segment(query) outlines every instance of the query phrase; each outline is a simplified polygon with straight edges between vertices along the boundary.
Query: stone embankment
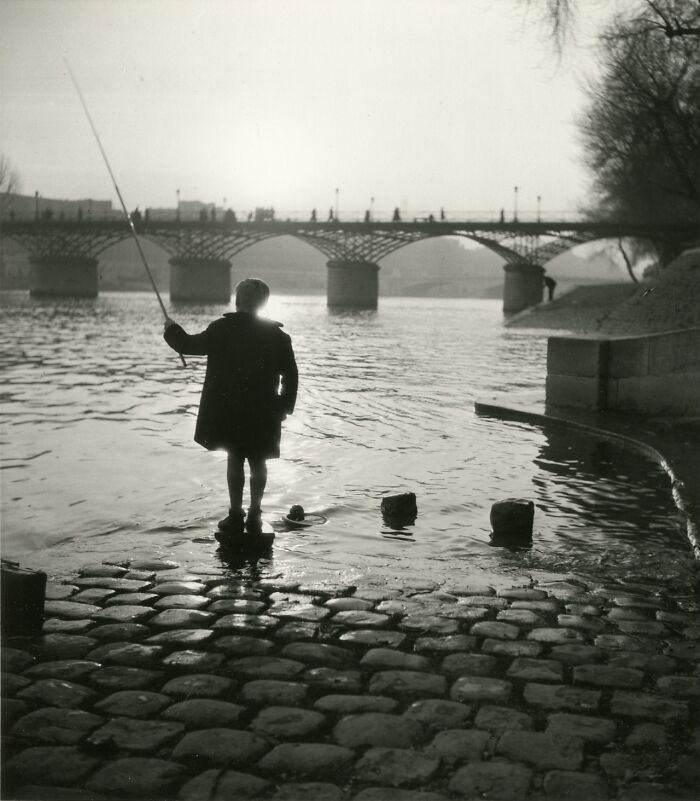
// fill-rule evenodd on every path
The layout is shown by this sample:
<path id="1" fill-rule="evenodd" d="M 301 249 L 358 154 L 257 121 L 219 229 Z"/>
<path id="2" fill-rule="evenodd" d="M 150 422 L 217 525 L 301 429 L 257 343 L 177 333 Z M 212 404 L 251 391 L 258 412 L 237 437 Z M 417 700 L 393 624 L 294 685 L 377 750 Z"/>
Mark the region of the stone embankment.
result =
<path id="1" fill-rule="evenodd" d="M 700 327 L 700 247 L 686 251 L 660 272 L 643 283 L 608 284 L 579 286 L 550 303 L 542 303 L 515 316 L 506 322 L 507 327 L 530 329 L 545 329 L 614 336 L 631 336 Z"/>
<path id="2" fill-rule="evenodd" d="M 5 642 L 2 653 L 5 799 L 177 799 L 184 801 L 260 799 L 320 801 L 439 801 L 443 799 L 582 800 L 696 799 L 700 780 L 700 633 L 697 598 L 662 599 L 646 586 L 590 588 L 577 580 L 497 591 L 489 587 L 425 584 L 408 587 L 286 584 L 283 578 L 258 580 L 233 576 L 218 568 L 183 570 L 170 562 L 88 565 L 69 583 L 49 583 L 44 631 L 38 636 Z"/>

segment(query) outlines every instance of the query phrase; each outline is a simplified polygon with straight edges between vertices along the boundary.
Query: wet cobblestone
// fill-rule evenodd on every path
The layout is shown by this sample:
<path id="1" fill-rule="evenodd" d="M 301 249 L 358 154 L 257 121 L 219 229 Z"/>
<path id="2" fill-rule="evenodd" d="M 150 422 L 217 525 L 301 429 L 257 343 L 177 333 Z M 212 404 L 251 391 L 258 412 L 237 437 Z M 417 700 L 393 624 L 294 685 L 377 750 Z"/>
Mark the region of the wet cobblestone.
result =
<path id="1" fill-rule="evenodd" d="M 4 797 L 71 800 L 145 798 L 172 801 L 205 801 L 258 798 L 282 801 L 437 801 L 478 797 L 518 801 L 691 799 L 697 788 L 700 745 L 700 647 L 695 616 L 686 597 L 681 607 L 635 590 L 588 588 L 577 580 L 536 587 L 441 586 L 419 578 L 404 587 L 291 582 L 283 577 L 258 581 L 208 568 L 184 570 L 161 559 L 128 564 L 88 565 L 66 584 L 48 583 L 45 630 L 37 637 L 2 643 L 3 693 Z"/>

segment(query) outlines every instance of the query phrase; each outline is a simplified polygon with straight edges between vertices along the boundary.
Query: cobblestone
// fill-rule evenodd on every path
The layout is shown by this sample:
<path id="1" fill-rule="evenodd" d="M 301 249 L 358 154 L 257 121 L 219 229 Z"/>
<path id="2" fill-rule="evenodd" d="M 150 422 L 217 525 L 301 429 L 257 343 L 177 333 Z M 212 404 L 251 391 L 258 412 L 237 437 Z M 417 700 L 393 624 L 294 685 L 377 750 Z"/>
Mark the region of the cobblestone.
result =
<path id="1" fill-rule="evenodd" d="M 673 610 L 642 586 L 629 584 L 630 592 L 586 587 L 577 580 L 552 582 L 539 589 L 444 586 L 420 577 L 404 586 L 375 582 L 358 590 L 334 580 L 303 584 L 281 576 L 253 583 L 206 565 L 164 571 L 93 568 L 101 575 L 83 575 L 73 584 L 49 585 L 49 603 L 69 604 L 62 616 L 49 617 L 40 636 L 3 643 L 2 714 L 8 796 L 77 801 L 103 798 L 164 798 L 191 801 L 264 798 L 292 801 L 447 801 L 448 797 L 559 801 L 580 798 L 688 798 L 697 784 L 700 729 L 693 733 L 700 694 L 700 629 L 692 612 Z M 694 609 L 690 598 L 678 598 L 679 608 Z M 41 786 L 29 784 L 43 765 Z"/>
<path id="2" fill-rule="evenodd" d="M 51 678 L 59 679 L 69 681 L 76 681 L 84 678 L 100 667 L 99 663 L 93 661 L 83 660 L 59 660 L 57 661 L 47 662 L 35 665 L 25 670 L 24 675 L 32 679 Z"/>
<path id="3" fill-rule="evenodd" d="M 339 714 L 348 714 L 366 712 L 391 712 L 397 708 L 398 704 L 397 699 L 381 696 L 329 694 L 321 697 L 314 704 L 314 708 L 323 712 L 331 712 Z"/>
<path id="4" fill-rule="evenodd" d="M 349 767 L 354 757 L 353 750 L 336 745 L 320 743 L 285 743 L 275 747 L 259 761 L 258 766 L 264 771 L 278 775 L 318 779 L 327 777 L 332 778 Z"/>
<path id="5" fill-rule="evenodd" d="M 247 731 L 234 730 L 227 728 L 209 728 L 187 733 L 177 744 L 172 753 L 173 759 L 186 763 L 194 761 L 202 761 L 219 765 L 246 765 L 254 762 L 269 750 L 270 746 L 266 739 Z"/>
<path id="6" fill-rule="evenodd" d="M 561 682 L 563 678 L 563 671 L 562 664 L 555 660 L 537 659 L 533 659 L 521 657 L 514 660 L 511 664 L 506 674 L 508 678 L 527 681 L 544 681 Z"/>
<path id="7" fill-rule="evenodd" d="M 35 740 L 42 743 L 54 745 L 76 745 L 88 734 L 103 723 L 104 719 L 100 716 L 83 711 L 62 709 L 52 707 L 36 710 L 25 715 L 16 721 L 12 729 L 12 735 L 30 740 Z"/>
<path id="8" fill-rule="evenodd" d="M 549 715 L 546 733 L 554 737 L 565 736 L 574 736 L 599 745 L 605 745 L 613 741 L 616 735 L 616 725 L 614 721 L 610 720 L 579 715 L 563 713 Z"/>
<path id="9" fill-rule="evenodd" d="M 151 718 L 170 703 L 168 696 L 163 694 L 147 691 L 136 691 L 126 690 L 113 693 L 94 705 L 95 709 L 106 714 L 145 719 Z"/>
<path id="10" fill-rule="evenodd" d="M 643 718 L 659 721 L 686 721 L 690 715 L 687 703 L 656 696 L 618 691 L 613 694 L 611 705 L 612 714 L 626 717 Z"/>
<path id="11" fill-rule="evenodd" d="M 607 783 L 599 776 L 586 773 L 555 770 L 546 774 L 544 782 L 544 788 L 547 798 L 556 801 L 563 799 L 570 801 L 604 801 L 609 798 L 609 789 Z"/>
<path id="12" fill-rule="evenodd" d="M 160 797 L 177 787 L 185 775 L 184 767 L 174 762 L 159 759 L 136 757 L 130 757 L 112 761 L 103 766 L 91 777 L 86 786 L 90 789 L 120 798 L 129 798 L 142 799 Z"/>
<path id="13" fill-rule="evenodd" d="M 524 699 L 528 703 L 548 709 L 566 709 L 576 711 L 596 711 L 600 703 L 601 691 L 576 688 L 563 685 L 546 685 L 535 683 L 528 683 L 524 690 Z"/>
<path id="14" fill-rule="evenodd" d="M 39 773 L 42 780 L 50 785 L 69 786 L 75 785 L 91 773 L 100 764 L 100 758 L 87 754 L 77 746 L 38 746 L 28 748 L 11 757 L 5 762 L 4 771 L 16 780 L 29 780 L 36 779 Z"/>
<path id="15" fill-rule="evenodd" d="M 465 704 L 457 702 L 439 699 L 424 699 L 413 703 L 404 713 L 404 717 L 418 721 L 433 729 L 455 729 L 466 725 L 473 713 L 472 708 Z"/>
<path id="16" fill-rule="evenodd" d="M 441 664 L 441 670 L 452 678 L 464 675 L 481 676 L 492 676 L 496 670 L 497 661 L 493 656 L 481 654 L 456 653 L 448 655 L 444 658 Z"/>
<path id="17" fill-rule="evenodd" d="M 439 759 L 427 757 L 416 751 L 396 748 L 370 748 L 355 765 L 355 775 L 357 779 L 363 782 L 377 783 L 393 787 L 409 787 L 428 783 L 437 772 L 440 765 Z"/>
<path id="18" fill-rule="evenodd" d="M 270 705 L 293 706 L 302 703 L 307 693 L 307 686 L 299 683 L 271 680 L 255 680 L 245 684 L 241 690 L 240 697 L 244 702 L 259 705 Z"/>
<path id="19" fill-rule="evenodd" d="M 127 751 L 142 754 L 148 754 L 155 751 L 176 739 L 184 732 L 183 724 L 148 720 L 136 720 L 132 718 L 113 718 L 109 722 L 92 733 L 87 740 L 90 745 L 97 746 L 108 744 Z"/>
<path id="20" fill-rule="evenodd" d="M 467 762 L 481 761 L 490 736 L 486 731 L 450 729 L 438 733 L 424 750 L 426 756 L 434 757 L 450 767 Z"/>
<path id="21" fill-rule="evenodd" d="M 522 765 L 501 762 L 470 764 L 458 770 L 451 779 L 449 783 L 450 792 L 462 798 L 490 798 L 502 801 L 522 801 L 526 796 L 532 781 L 532 771 Z"/>
<path id="22" fill-rule="evenodd" d="M 338 745 L 354 749 L 376 746 L 407 748 L 419 742 L 424 736 L 424 728 L 418 720 L 385 713 L 366 713 L 347 716 L 336 725 L 333 731 L 333 737 Z"/>
<path id="23" fill-rule="evenodd" d="M 191 728 L 202 729 L 208 727 L 219 727 L 236 726 L 240 721 L 246 710 L 243 706 L 225 701 L 205 698 L 197 698 L 182 701 L 171 705 L 161 713 L 161 717 L 182 723 Z"/>
<path id="24" fill-rule="evenodd" d="M 540 770 L 554 769 L 571 770 L 576 770 L 583 764 L 584 754 L 582 740 L 575 737 L 525 731 L 509 731 L 500 736 L 497 746 L 498 753 L 518 762 L 524 762 L 533 766 Z"/>
<path id="25" fill-rule="evenodd" d="M 316 733 L 326 722 L 325 716 L 319 712 L 290 707 L 271 706 L 264 709 L 250 722 L 250 728 L 258 734 L 274 738 L 278 740 L 289 739 L 301 739 Z"/>
<path id="26" fill-rule="evenodd" d="M 426 636 L 418 637 L 414 644 L 414 650 L 418 652 L 441 653 L 449 653 L 472 650 L 476 644 L 476 638 L 471 636 L 460 634 L 454 634 L 445 636 Z"/>
<path id="27" fill-rule="evenodd" d="M 181 789 L 178 795 L 178 801 L 222 801 L 245 800 L 263 795 L 272 784 L 268 781 L 253 775 L 232 770 L 210 769 L 188 781 Z"/>
<path id="28" fill-rule="evenodd" d="M 501 656 L 516 657 L 536 657 L 543 651 L 543 647 L 541 643 L 532 641 L 503 641 L 490 639 L 486 639 L 482 644 L 481 649 L 483 653 Z"/>
<path id="29" fill-rule="evenodd" d="M 210 674 L 190 674 L 169 680 L 162 688 L 162 692 L 171 695 L 188 697 L 216 698 L 230 691 L 235 684 L 231 679 L 221 676 Z"/>
<path id="30" fill-rule="evenodd" d="M 509 730 L 532 730 L 534 726 L 534 720 L 530 715 L 507 707 L 494 705 L 484 705 L 479 710 L 474 721 L 475 727 L 486 730 L 497 736 Z"/>
<path id="31" fill-rule="evenodd" d="M 389 670 L 375 673 L 370 680 L 369 691 L 375 694 L 404 697 L 431 697 L 443 695 L 446 691 L 446 681 L 444 677 L 431 673 L 412 671 Z"/>
<path id="32" fill-rule="evenodd" d="M 68 709 L 80 707 L 93 699 L 96 695 L 95 691 L 82 685 L 57 679 L 42 679 L 17 692 L 17 699 Z"/>
<path id="33" fill-rule="evenodd" d="M 631 668 L 597 665 L 582 665 L 574 668 L 573 673 L 574 682 L 592 684 L 598 686 L 628 688 L 633 689 L 641 686 L 644 676 L 641 671 Z"/>

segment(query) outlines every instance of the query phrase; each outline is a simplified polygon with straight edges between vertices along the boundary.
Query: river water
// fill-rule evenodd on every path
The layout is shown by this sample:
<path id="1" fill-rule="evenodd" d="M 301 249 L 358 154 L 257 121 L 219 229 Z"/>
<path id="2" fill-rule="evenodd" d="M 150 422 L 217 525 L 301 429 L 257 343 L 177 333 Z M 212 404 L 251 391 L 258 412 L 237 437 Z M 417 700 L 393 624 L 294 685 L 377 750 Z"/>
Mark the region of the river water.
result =
<path id="1" fill-rule="evenodd" d="M 372 574 L 397 582 L 419 579 L 504 583 L 574 574 L 602 582 L 657 582 L 681 591 L 694 580 L 692 560 L 664 471 L 646 458 L 590 437 L 475 416 L 473 400 L 544 387 L 547 336 L 504 330 L 499 300 L 382 298 L 378 312 L 330 313 L 322 296 L 272 298 L 265 315 L 282 320 L 293 339 L 301 374 L 297 412 L 285 422 L 281 459 L 271 461 L 265 515 L 274 522 L 296 502 L 329 518 L 325 525 L 278 533 L 272 557 L 257 564 L 262 574 L 337 580 Z M 2 506 L 3 556 L 63 577 L 85 562 L 134 556 L 173 558 L 184 565 L 221 565 L 212 531 L 227 507 L 224 454 L 207 452 L 191 441 L 205 359 L 192 357 L 186 370 L 162 340 L 162 318 L 153 296 L 143 293 L 104 293 L 96 300 L 38 300 L 18 292 L 1 292 L 3 352 Z M 534 541 L 530 549 L 512 550 L 490 545 L 489 509 L 493 501 L 512 496 L 531 498 L 536 504 Z M 419 513 L 415 526 L 395 532 L 384 525 L 378 508 L 383 494 L 410 491 L 417 493 Z M 193 333 L 221 314 L 220 305 L 174 308 L 171 315 Z"/>

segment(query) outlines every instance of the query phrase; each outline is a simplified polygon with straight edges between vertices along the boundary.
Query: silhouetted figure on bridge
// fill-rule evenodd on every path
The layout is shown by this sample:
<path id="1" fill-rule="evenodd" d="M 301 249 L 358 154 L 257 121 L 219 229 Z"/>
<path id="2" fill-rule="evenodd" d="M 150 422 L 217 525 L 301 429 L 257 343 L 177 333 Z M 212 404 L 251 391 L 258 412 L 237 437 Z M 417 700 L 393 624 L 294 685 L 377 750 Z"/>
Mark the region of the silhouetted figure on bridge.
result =
<path id="1" fill-rule="evenodd" d="M 505 221 L 505 212 L 504 208 L 501 208 L 499 217 L 499 221 L 500 223 L 504 223 Z"/>
<path id="2" fill-rule="evenodd" d="M 548 301 L 551 302 L 554 297 L 554 293 L 557 283 L 553 278 L 545 274 L 543 277 L 543 284 L 546 288 L 548 292 Z"/>
<path id="3" fill-rule="evenodd" d="M 134 226 L 134 228 L 138 228 L 141 224 L 142 220 L 142 215 L 138 207 L 131 213 L 131 220 Z"/>
<path id="4" fill-rule="evenodd" d="M 311 210 L 311 213 L 310 222 L 315 223 L 317 222 L 317 212 L 315 208 Z"/>
<path id="5" fill-rule="evenodd" d="M 243 490 L 245 481 L 244 462 L 248 462 L 250 473 L 250 503 L 244 530 L 253 538 L 262 534 L 261 505 L 267 481 L 267 459 L 280 457 L 281 422 L 294 410 L 297 392 L 298 373 L 290 336 L 281 330 L 283 324 L 258 317 L 257 312 L 269 298 L 269 287 L 259 279 L 246 278 L 237 285 L 235 292 L 236 310 L 211 323 L 203 333 L 191 335 L 171 319 L 166 317 L 164 336 L 167 343 L 180 354 L 207 355 L 207 365 L 194 439 L 207 450 L 225 450 L 228 454 L 227 477 L 230 505 L 228 516 L 219 522 L 217 538 L 222 544 L 232 543 L 244 532 Z"/>
<path id="6" fill-rule="evenodd" d="M 364 217 L 364 222 L 368 224 L 370 223 L 370 211 L 366 209 Z"/>
<path id="7" fill-rule="evenodd" d="M 225 225 L 233 225 L 237 223 L 237 219 L 234 211 L 229 208 L 224 214 L 223 220 Z"/>
<path id="8" fill-rule="evenodd" d="M 335 218 L 334 217 L 334 212 L 332 206 L 329 210 L 328 222 L 333 222 Z"/>
<path id="9" fill-rule="evenodd" d="M 428 221 L 429 223 L 433 223 L 435 220 L 434 216 L 431 212 L 428 217 Z"/>
<path id="10" fill-rule="evenodd" d="M 440 219 L 441 221 L 445 221 L 446 219 L 444 208 L 445 207 L 441 207 L 440 212 Z"/>
<path id="11" fill-rule="evenodd" d="M 401 222 L 401 219 L 399 207 L 396 207 L 393 213 L 392 222 Z"/>

